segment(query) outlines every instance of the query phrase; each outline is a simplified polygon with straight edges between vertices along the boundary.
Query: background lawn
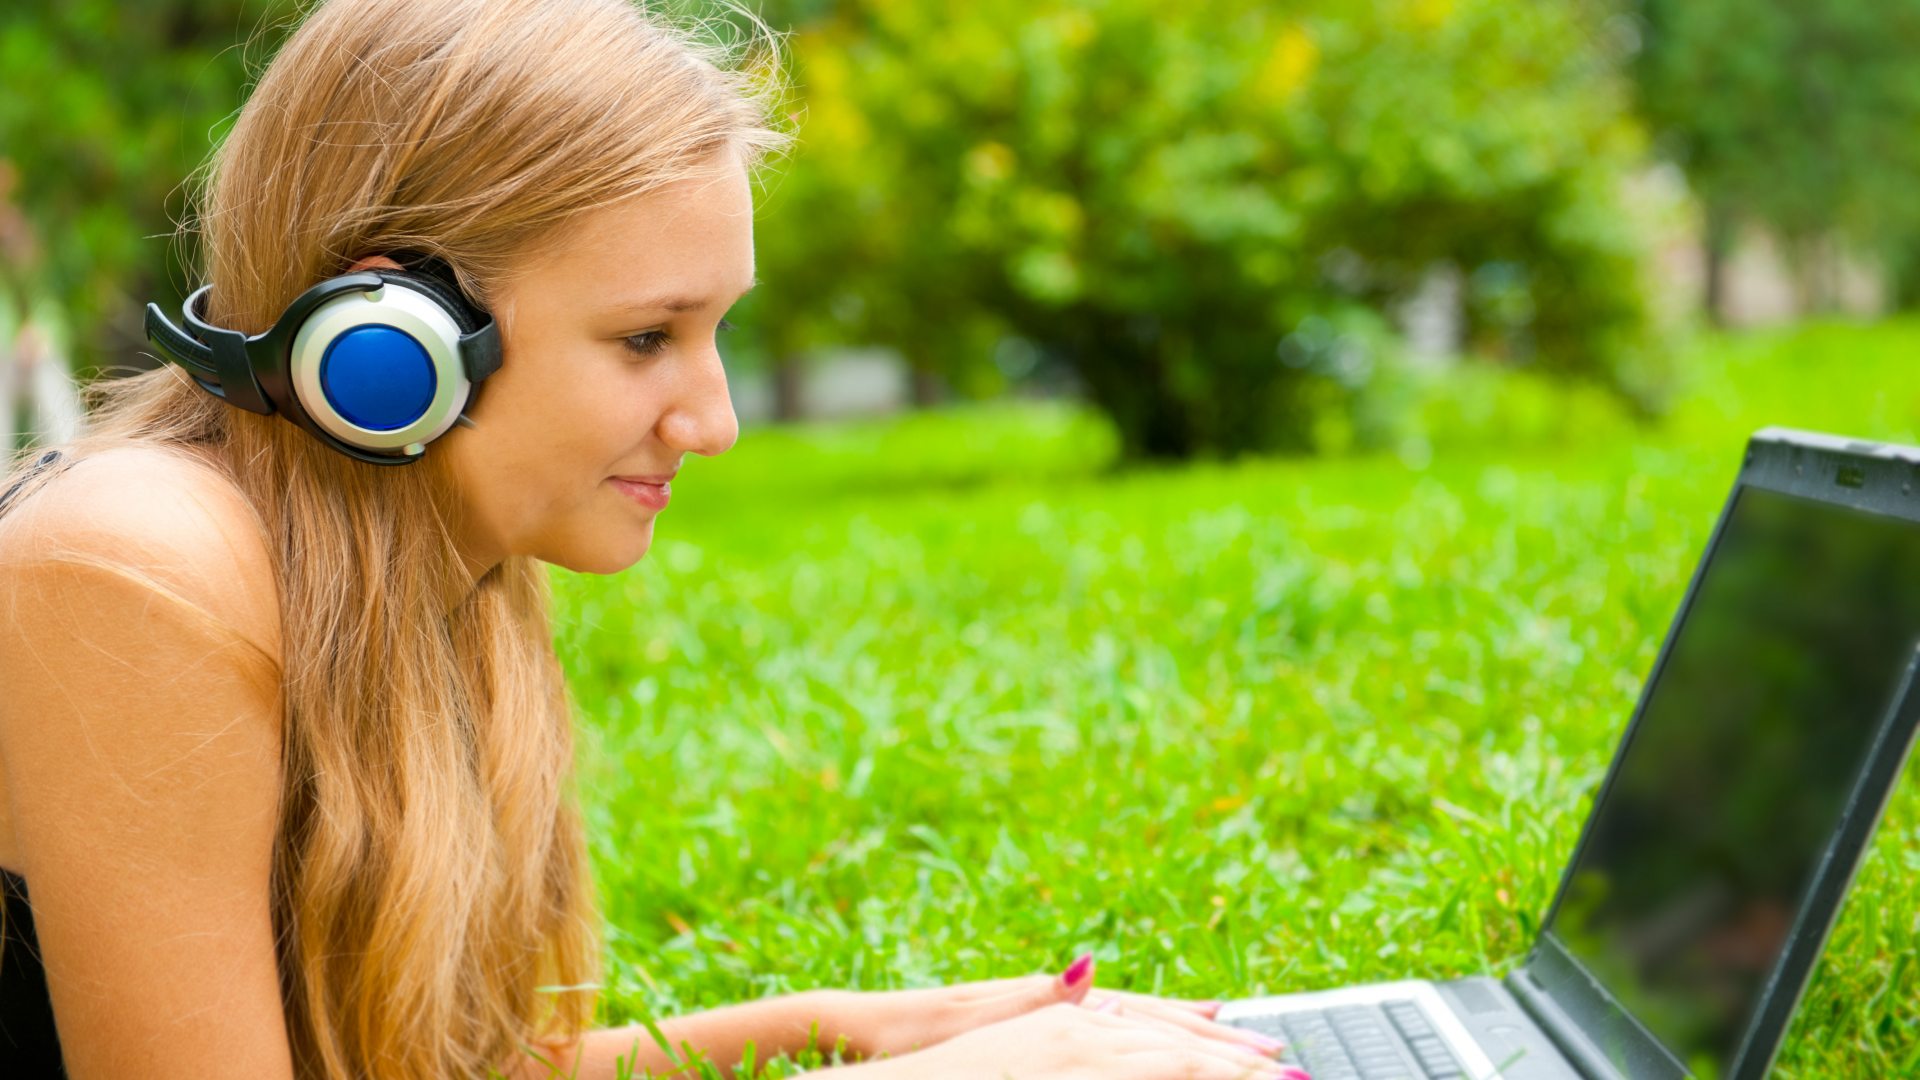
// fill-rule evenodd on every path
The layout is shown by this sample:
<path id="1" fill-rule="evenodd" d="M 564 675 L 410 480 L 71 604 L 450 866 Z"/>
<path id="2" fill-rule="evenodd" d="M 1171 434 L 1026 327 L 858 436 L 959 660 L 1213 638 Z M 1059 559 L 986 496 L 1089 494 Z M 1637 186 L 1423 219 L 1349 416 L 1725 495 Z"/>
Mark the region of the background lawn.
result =
<path id="1" fill-rule="evenodd" d="M 1099 419 L 1067 405 L 1002 405 L 864 424 L 752 430 L 723 458 L 690 460 L 645 561 L 611 579 L 556 571 L 560 646 L 583 721 L 580 773 L 609 933 L 607 1024 L 814 986 L 901 987 L 1058 969 L 1083 948 L 1097 952 L 1101 985 L 1210 998 L 1309 989 L 1362 980 L 1507 971 L 1525 950 L 1753 430 L 1770 422 L 1911 442 L 1920 428 L 1920 323 L 1821 327 L 1697 343 L 1679 410 L 1657 429 L 1636 429 L 1595 398 L 1512 379 L 1463 380 L 1429 402 L 1434 439 L 1402 454 L 1113 472 L 1114 437 Z M 1919 1075 L 1920 795 L 1909 778 L 1889 813 L 1782 1054 L 1780 1076 Z"/>

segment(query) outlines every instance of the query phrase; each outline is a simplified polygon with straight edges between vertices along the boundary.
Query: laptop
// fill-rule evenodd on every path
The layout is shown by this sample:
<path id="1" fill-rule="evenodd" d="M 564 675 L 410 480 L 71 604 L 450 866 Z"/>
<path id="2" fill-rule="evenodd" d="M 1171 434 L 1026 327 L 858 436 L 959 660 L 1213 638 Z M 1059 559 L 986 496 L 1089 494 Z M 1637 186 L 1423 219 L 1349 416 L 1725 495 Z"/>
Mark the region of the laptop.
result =
<path id="1" fill-rule="evenodd" d="M 1510 975 L 1435 982 L 1413 980 L 1228 1002 L 1217 1019 L 1289 1042 L 1288 1058 L 1320 1080 L 1505 1077 L 1514 1080 L 1707 1077 L 1746 1080 L 1766 1075 L 1909 751 L 1920 715 L 1915 646 L 1920 645 L 1920 450 L 1769 427 L 1751 437 L 1739 474 L 1632 715 L 1535 943 Z"/>

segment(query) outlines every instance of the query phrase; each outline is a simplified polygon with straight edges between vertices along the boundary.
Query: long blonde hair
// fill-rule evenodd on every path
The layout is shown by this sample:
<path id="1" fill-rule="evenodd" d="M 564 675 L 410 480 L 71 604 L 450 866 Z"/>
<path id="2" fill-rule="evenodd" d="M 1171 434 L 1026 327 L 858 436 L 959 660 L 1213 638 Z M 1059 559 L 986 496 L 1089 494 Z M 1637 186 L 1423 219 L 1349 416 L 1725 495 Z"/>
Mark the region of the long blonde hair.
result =
<path id="1" fill-rule="evenodd" d="M 594 1020 L 601 938 L 579 812 L 571 792 L 572 736 L 569 703 L 551 638 L 545 566 L 516 555 L 487 572 L 449 615 L 444 598 L 461 574 L 449 475 L 431 447 L 419 463 L 391 469 L 340 456 L 285 420 L 232 409 L 201 392 L 178 367 L 166 367 L 86 386 L 88 429 L 63 448 L 75 458 L 127 443 L 162 448 L 234 485 L 255 509 L 274 564 L 282 618 L 282 798 L 271 884 L 283 1002 L 298 1075 L 315 1078 L 476 1076 L 509 1065 L 530 1042 L 570 1041 Z M 627 0 L 331 0 L 310 9 L 264 71 L 230 132 L 193 178 L 203 261 L 211 322 L 254 334 L 268 328 L 292 297 L 365 255 L 407 250 L 445 259 L 471 297 L 490 308 L 517 264 L 547 251 L 580 212 L 644 194 L 696 171 L 716 149 L 734 147 L 751 167 L 791 138 L 768 123 L 778 80 L 764 23 L 745 42 L 663 22 Z M 9 461 L 0 490 L 23 478 L 42 445 Z M 24 501 L 52 472 L 29 477 L 15 497 Z"/>

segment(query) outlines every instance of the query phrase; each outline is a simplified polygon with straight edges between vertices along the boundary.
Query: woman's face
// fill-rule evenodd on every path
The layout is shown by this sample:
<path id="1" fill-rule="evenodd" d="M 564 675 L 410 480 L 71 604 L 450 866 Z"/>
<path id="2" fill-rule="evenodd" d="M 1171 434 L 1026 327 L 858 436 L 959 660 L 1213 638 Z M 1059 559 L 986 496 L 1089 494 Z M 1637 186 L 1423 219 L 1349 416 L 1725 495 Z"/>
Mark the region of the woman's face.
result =
<path id="1" fill-rule="evenodd" d="M 476 427 L 453 429 L 427 451 L 445 453 L 469 519 L 460 542 L 475 578 L 509 555 L 528 555 L 581 572 L 614 573 L 635 564 L 649 548 L 658 507 L 624 489 L 613 477 L 668 478 L 688 452 L 715 456 L 732 446 L 738 431 L 714 334 L 725 313 L 754 283 L 751 198 L 745 167 L 730 153 L 714 158 L 712 170 L 627 203 L 583 214 L 552 253 L 521 266 L 494 305 L 504 347 L 503 366 L 482 384 L 469 414 Z M 667 488 L 640 488 L 657 503 Z"/>

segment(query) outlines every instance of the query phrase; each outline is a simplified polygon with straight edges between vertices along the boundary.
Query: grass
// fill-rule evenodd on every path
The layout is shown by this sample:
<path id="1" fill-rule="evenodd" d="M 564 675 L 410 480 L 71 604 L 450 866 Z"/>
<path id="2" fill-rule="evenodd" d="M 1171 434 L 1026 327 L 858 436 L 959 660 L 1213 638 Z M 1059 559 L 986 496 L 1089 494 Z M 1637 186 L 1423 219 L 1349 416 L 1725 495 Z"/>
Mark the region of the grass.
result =
<path id="1" fill-rule="evenodd" d="M 611 1024 L 815 986 L 895 988 L 1057 969 L 1081 949 L 1098 954 L 1101 984 L 1184 996 L 1233 997 L 1378 979 L 1506 972 L 1525 951 L 1733 475 L 1746 434 L 1770 422 L 1912 441 L 1920 430 L 1920 395 L 1910 377 L 1920 325 L 1820 326 L 1689 345 L 1691 382 L 1665 425 L 1641 431 L 1581 396 L 1564 425 L 1505 425 L 1509 399 L 1538 416 L 1541 390 L 1521 381 L 1465 381 L 1420 452 L 1310 461 L 1268 460 L 1114 472 L 1112 434 L 1082 411 L 1054 406 L 979 407 L 870 423 L 752 430 L 723 458 L 690 461 L 647 559 L 608 579 L 557 572 L 561 651 L 583 720 L 580 773 L 610 937 L 604 1021 Z M 1919 1075 L 1920 793 L 1909 777 L 1883 825 L 1779 1060 L 1784 1077 Z"/>

